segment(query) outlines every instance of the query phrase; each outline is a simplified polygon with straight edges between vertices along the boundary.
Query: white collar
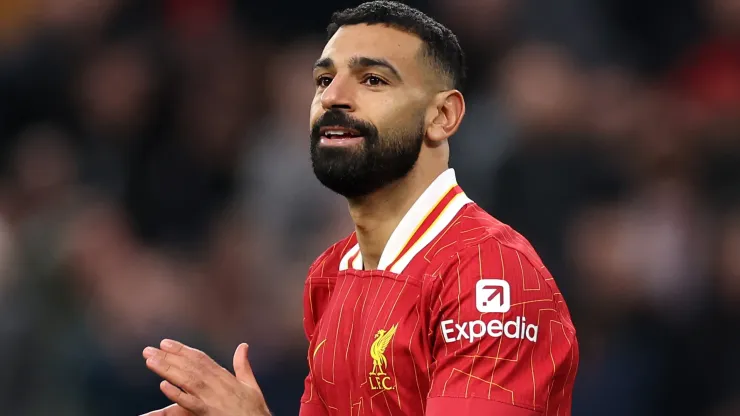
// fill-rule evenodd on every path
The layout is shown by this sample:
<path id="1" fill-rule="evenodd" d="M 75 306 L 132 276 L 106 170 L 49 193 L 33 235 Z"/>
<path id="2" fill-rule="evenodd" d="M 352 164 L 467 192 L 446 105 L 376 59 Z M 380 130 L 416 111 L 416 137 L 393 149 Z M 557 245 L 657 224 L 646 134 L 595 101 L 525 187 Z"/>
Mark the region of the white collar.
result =
<path id="1" fill-rule="evenodd" d="M 432 183 L 416 201 L 402 219 L 391 235 L 382 253 L 378 266 L 378 270 L 388 270 L 396 274 L 401 273 L 410 262 L 419 252 L 439 235 L 452 221 L 460 210 L 471 201 L 457 184 L 455 173 L 453 169 L 447 169 L 435 179 Z M 357 242 L 343 257 L 340 263 L 340 270 L 346 270 L 350 268 L 357 270 L 363 270 L 362 256 Z"/>

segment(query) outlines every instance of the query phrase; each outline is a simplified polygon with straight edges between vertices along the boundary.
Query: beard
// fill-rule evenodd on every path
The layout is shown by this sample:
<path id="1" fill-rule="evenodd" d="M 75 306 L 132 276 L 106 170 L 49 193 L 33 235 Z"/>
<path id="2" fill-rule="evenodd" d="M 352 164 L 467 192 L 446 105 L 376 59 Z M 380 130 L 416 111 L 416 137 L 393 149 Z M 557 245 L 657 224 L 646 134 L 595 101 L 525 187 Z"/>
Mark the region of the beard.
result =
<path id="1" fill-rule="evenodd" d="M 328 110 L 312 126 L 310 137 L 310 150 L 313 169 L 316 177 L 324 186 L 338 194 L 350 199 L 366 196 L 408 175 L 418 160 L 424 140 L 424 128 L 423 119 L 420 115 L 409 125 L 380 136 L 377 128 L 371 123 L 350 117 L 346 112 L 339 110 Z M 358 145 L 342 147 L 320 146 L 321 135 L 320 129 L 326 126 L 338 126 L 355 131 L 364 138 Z"/>

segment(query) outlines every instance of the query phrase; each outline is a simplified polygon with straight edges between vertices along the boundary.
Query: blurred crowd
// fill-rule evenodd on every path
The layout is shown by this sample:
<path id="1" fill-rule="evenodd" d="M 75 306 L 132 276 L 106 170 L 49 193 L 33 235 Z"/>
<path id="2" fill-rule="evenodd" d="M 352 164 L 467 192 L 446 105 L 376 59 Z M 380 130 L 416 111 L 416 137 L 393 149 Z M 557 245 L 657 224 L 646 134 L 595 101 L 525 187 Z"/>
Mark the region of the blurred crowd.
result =
<path id="1" fill-rule="evenodd" d="M 301 317 L 303 280 L 311 260 L 353 228 L 343 200 L 323 188 L 312 175 L 308 151 L 308 108 L 312 96 L 311 65 L 321 52 L 331 11 L 358 4 L 354 1 L 120 0 L 0 0 L 0 415 L 135 415 L 167 404 L 155 376 L 146 370 L 140 350 L 169 336 L 205 350 L 229 369 L 237 343 L 247 341 L 256 375 L 276 416 L 295 415 L 307 370 Z M 740 415 L 740 100 L 740 0 L 422 0 L 410 2 L 454 29 L 468 54 L 471 75 L 465 91 L 469 113 L 451 145 L 459 182 L 474 201 L 524 234 L 541 254 L 567 299 L 579 334 L 582 354 L 574 402 L 574 416 Z"/>

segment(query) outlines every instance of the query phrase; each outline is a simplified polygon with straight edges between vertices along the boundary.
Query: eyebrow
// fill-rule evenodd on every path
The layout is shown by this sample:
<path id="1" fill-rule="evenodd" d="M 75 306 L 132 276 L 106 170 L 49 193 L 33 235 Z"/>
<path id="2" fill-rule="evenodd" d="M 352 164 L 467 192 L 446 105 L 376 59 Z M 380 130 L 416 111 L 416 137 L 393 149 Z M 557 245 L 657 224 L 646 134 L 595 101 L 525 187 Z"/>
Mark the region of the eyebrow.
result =
<path id="1" fill-rule="evenodd" d="M 313 67 L 314 70 L 319 68 L 324 69 L 330 69 L 334 67 L 334 63 L 332 59 L 328 57 L 324 58 L 322 58 L 317 61 L 316 62 Z"/>
<path id="2" fill-rule="evenodd" d="M 365 69 L 375 67 L 383 68 L 391 72 L 394 77 L 400 82 L 403 81 L 397 69 L 388 61 L 382 58 L 373 58 L 367 57 L 355 56 L 349 59 L 349 66 L 352 70 Z M 334 68 L 334 63 L 332 59 L 327 57 L 318 60 L 314 65 L 314 70 L 319 68 L 326 69 Z"/>
<path id="3" fill-rule="evenodd" d="M 383 68 L 391 72 L 398 81 L 403 81 L 399 73 L 395 67 L 386 60 L 381 58 L 359 57 L 352 57 L 349 62 L 349 67 L 353 69 L 364 69 L 374 67 L 378 67 Z"/>

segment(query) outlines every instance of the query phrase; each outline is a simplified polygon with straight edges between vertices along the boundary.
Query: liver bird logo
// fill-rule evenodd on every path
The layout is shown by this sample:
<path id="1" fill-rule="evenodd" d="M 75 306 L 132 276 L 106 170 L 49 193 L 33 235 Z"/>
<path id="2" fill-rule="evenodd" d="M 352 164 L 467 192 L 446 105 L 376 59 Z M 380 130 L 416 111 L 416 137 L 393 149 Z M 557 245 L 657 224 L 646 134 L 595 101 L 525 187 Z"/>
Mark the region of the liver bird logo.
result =
<path id="1" fill-rule="evenodd" d="M 373 366 L 372 371 L 368 374 L 373 375 L 386 375 L 385 370 L 387 366 L 387 360 L 384 354 L 386 349 L 390 343 L 392 338 L 396 332 L 398 324 L 394 324 L 389 330 L 380 329 L 376 334 L 370 349 L 370 354 L 373 360 Z"/>

